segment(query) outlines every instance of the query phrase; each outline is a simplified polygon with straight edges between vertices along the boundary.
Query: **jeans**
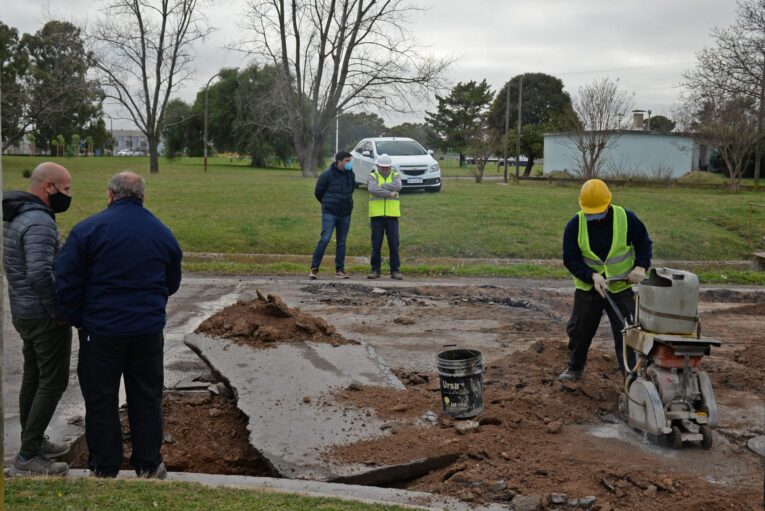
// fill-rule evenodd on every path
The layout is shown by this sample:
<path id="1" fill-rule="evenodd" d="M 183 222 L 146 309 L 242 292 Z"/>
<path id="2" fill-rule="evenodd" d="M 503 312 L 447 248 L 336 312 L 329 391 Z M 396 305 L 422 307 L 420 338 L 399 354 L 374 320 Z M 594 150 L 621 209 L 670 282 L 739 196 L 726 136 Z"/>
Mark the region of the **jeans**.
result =
<path id="1" fill-rule="evenodd" d="M 624 372 L 623 357 L 623 346 L 622 325 L 605 299 L 598 294 L 595 290 L 585 291 L 577 289 L 575 293 L 573 310 L 567 326 L 569 357 L 569 369 L 573 371 L 582 371 L 585 367 L 590 346 L 599 326 L 604 308 L 610 321 L 613 336 L 616 359 L 620 369 Z M 629 289 L 611 296 L 625 318 L 634 318 L 635 304 L 634 291 Z M 628 362 L 632 368 L 635 363 L 635 354 L 631 347 L 628 351 Z"/>
<path id="2" fill-rule="evenodd" d="M 98 475 L 110 477 L 116 476 L 122 464 L 123 453 L 122 434 L 119 412 L 119 398 L 120 378 L 124 375 L 132 448 L 130 462 L 137 473 L 154 471 L 163 460 L 160 451 L 163 439 L 162 408 L 163 382 L 163 351 L 164 341 L 162 333 L 139 336 L 110 337 L 90 335 L 81 329 L 78 375 L 86 409 L 85 427 L 86 441 L 89 452 L 89 469 Z"/>
<path id="3" fill-rule="evenodd" d="M 27 459 L 39 455 L 44 435 L 61 397 L 68 385 L 72 336 L 72 327 L 59 325 L 52 318 L 40 319 L 29 319 L 13 318 L 13 324 L 23 340 L 22 352 L 23 356 L 23 372 L 19 400 L 21 431 L 21 441 L 20 454 Z"/>
<path id="4" fill-rule="evenodd" d="M 371 217 L 371 270 L 380 274 L 382 262 L 381 250 L 384 236 L 387 237 L 390 257 L 390 270 L 392 274 L 400 270 L 399 241 L 399 222 L 397 217 Z"/>
<path id="5" fill-rule="evenodd" d="M 313 253 L 311 268 L 319 268 L 326 249 L 332 237 L 333 230 L 336 230 L 336 250 L 335 263 L 336 271 L 344 271 L 344 265 L 346 250 L 346 240 L 350 227 L 351 219 L 351 215 L 343 216 L 337 216 L 326 212 L 322 212 L 322 227 L 320 239 Z"/>

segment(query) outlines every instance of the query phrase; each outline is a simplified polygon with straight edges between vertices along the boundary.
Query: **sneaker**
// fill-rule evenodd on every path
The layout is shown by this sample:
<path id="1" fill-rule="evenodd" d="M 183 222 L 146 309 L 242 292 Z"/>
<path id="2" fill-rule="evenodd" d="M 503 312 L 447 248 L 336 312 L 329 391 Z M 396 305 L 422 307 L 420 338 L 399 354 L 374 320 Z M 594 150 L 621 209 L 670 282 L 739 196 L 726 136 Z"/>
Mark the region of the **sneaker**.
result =
<path id="1" fill-rule="evenodd" d="M 350 276 L 350 274 L 342 270 L 336 272 L 336 277 L 340 279 L 348 279 Z"/>
<path id="2" fill-rule="evenodd" d="M 68 445 L 61 443 L 62 444 L 55 443 L 50 441 L 46 435 L 43 440 L 41 447 L 41 454 L 46 457 L 51 458 L 59 458 L 63 456 L 69 452 L 70 448 Z"/>
<path id="3" fill-rule="evenodd" d="M 568 368 L 558 376 L 558 380 L 566 382 L 575 382 L 581 379 L 582 375 L 582 371 L 576 371 Z"/>
<path id="4" fill-rule="evenodd" d="M 368 279 L 376 279 L 380 278 L 381 275 L 379 271 L 371 271 L 367 276 Z"/>
<path id="5" fill-rule="evenodd" d="M 391 274 L 391 278 L 397 280 L 403 280 L 404 278 L 404 277 L 401 272 L 394 272 Z"/>
<path id="6" fill-rule="evenodd" d="M 162 480 L 166 479 L 168 473 L 164 462 L 161 462 L 154 471 L 150 471 L 136 470 L 137 475 L 139 478 L 156 479 Z"/>
<path id="7" fill-rule="evenodd" d="M 309 279 L 314 280 L 318 279 L 319 277 L 318 272 L 319 274 L 319 272 L 318 268 L 311 268 L 311 270 L 309 274 Z"/>
<path id="8" fill-rule="evenodd" d="M 11 474 L 14 476 L 44 476 L 48 475 L 55 476 L 63 476 L 68 473 L 69 467 L 67 463 L 61 462 L 55 462 L 45 456 L 39 455 L 26 460 L 22 460 L 21 456 L 17 456 L 11 468 Z"/>

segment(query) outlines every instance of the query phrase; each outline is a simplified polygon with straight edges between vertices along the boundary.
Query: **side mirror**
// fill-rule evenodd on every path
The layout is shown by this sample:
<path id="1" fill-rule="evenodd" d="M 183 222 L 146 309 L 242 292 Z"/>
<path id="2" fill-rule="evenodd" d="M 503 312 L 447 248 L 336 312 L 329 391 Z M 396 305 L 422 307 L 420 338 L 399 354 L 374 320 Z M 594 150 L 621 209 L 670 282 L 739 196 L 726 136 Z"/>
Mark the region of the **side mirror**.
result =
<path id="1" fill-rule="evenodd" d="M 366 150 L 362 152 L 362 156 L 369 157 L 371 157 L 371 153 L 367 150 Z"/>
<path id="2" fill-rule="evenodd" d="M 427 153 L 432 156 L 434 153 L 434 151 L 429 149 L 428 151 L 427 149 Z"/>

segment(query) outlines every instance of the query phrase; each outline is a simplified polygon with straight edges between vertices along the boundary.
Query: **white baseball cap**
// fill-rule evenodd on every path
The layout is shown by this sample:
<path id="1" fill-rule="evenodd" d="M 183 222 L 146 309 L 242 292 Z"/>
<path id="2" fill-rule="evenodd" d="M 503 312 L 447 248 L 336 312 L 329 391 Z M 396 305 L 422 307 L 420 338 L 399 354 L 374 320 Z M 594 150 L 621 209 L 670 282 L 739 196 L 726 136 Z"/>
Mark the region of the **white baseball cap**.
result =
<path id="1" fill-rule="evenodd" d="M 391 167 L 392 165 L 392 160 L 390 156 L 386 154 L 379 155 L 376 161 L 376 165 L 379 167 Z"/>

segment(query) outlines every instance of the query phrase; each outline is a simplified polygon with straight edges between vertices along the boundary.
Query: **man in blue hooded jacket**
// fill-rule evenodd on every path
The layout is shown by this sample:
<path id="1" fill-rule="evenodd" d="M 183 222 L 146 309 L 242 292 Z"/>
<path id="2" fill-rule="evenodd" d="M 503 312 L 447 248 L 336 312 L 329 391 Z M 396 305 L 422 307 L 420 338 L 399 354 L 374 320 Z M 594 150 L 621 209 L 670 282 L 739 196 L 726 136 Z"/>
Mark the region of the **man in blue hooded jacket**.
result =
<path id="1" fill-rule="evenodd" d="M 313 253 L 311 268 L 309 278 L 317 279 L 321 262 L 333 233 L 336 229 L 336 252 L 335 261 L 336 277 L 344 279 L 349 277 L 344 267 L 346 248 L 346 241 L 350 226 L 353 207 L 353 192 L 356 186 L 354 173 L 352 169 L 352 155 L 346 151 L 340 151 L 335 156 L 335 162 L 318 177 L 315 189 L 315 196 L 322 206 L 322 227 L 320 239 Z"/>

